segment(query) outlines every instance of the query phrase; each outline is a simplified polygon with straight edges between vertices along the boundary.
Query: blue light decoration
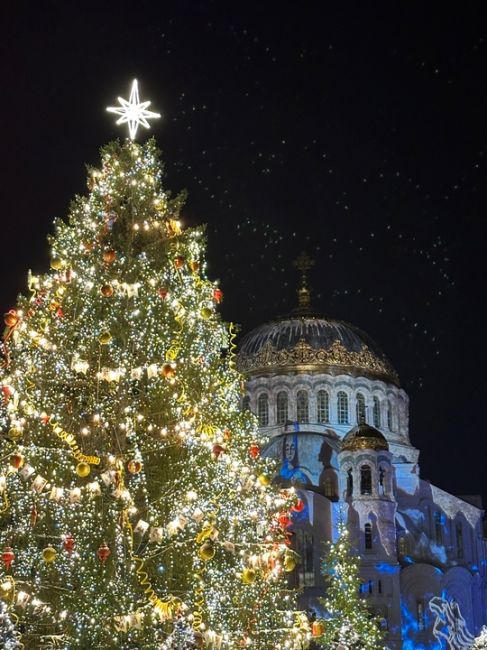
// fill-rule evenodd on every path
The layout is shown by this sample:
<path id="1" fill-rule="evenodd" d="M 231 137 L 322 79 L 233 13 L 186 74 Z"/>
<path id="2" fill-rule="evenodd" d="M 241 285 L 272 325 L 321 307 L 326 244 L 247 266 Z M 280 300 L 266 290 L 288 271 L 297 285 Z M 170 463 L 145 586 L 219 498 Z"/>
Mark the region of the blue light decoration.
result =
<path id="1" fill-rule="evenodd" d="M 382 562 L 384 563 L 379 563 L 375 565 L 375 569 L 379 572 L 385 574 L 394 574 L 399 573 L 400 569 L 401 568 L 397 565 L 393 565 L 386 563 Z"/>
<path id="2" fill-rule="evenodd" d="M 444 598 L 435 596 L 430 600 L 429 605 L 430 610 L 436 617 L 433 627 L 433 634 L 438 641 L 445 640 L 448 650 L 468 650 L 472 645 L 475 639 L 467 630 L 466 623 L 461 613 L 458 603 L 454 600 L 449 601 Z"/>

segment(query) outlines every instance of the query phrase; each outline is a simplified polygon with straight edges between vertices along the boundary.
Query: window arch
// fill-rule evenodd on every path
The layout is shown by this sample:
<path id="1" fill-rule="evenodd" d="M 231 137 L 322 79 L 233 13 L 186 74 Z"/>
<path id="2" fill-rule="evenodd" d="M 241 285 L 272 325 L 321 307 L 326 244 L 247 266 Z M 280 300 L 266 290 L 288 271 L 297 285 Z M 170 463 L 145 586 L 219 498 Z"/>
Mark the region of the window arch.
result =
<path id="1" fill-rule="evenodd" d="M 352 497 L 353 495 L 353 471 L 351 467 L 347 470 L 347 497 Z"/>
<path id="2" fill-rule="evenodd" d="M 317 396 L 317 423 L 325 423 L 329 422 L 329 397 L 328 392 L 324 390 L 319 390 Z"/>
<path id="3" fill-rule="evenodd" d="M 277 424 L 281 425 L 285 424 L 288 420 L 288 396 L 285 391 L 281 391 L 277 394 L 276 405 L 276 418 Z"/>
<path id="4" fill-rule="evenodd" d="M 259 427 L 263 427 L 268 426 L 269 422 L 269 408 L 268 397 L 266 393 L 261 393 L 258 398 L 257 409 L 257 413 Z"/>
<path id="5" fill-rule="evenodd" d="M 360 470 L 360 489 L 361 495 L 371 495 L 372 491 L 372 478 L 371 467 L 368 465 L 363 465 Z"/>
<path id="6" fill-rule="evenodd" d="M 393 414 L 392 405 L 390 400 L 388 400 L 387 405 L 387 426 L 390 431 L 393 431 Z"/>
<path id="7" fill-rule="evenodd" d="M 409 555 L 409 543 L 407 538 L 404 534 L 399 537 L 398 542 L 398 551 L 401 556 Z"/>
<path id="8" fill-rule="evenodd" d="M 458 520 L 455 527 L 456 533 L 457 556 L 459 559 L 463 559 L 464 555 L 463 529 L 462 523 Z"/>
<path id="9" fill-rule="evenodd" d="M 299 528 L 293 533 L 293 545 L 300 558 L 296 568 L 296 575 L 298 586 L 314 586 L 314 574 L 313 559 L 314 555 L 313 550 L 313 536 L 306 530 Z"/>
<path id="10" fill-rule="evenodd" d="M 378 477 L 379 490 L 378 490 L 380 495 L 386 495 L 387 491 L 387 469 L 381 465 L 379 468 Z"/>
<path id="11" fill-rule="evenodd" d="M 370 523 L 366 523 L 364 527 L 364 537 L 365 549 L 367 550 L 371 550 L 372 548 L 372 526 Z"/>
<path id="12" fill-rule="evenodd" d="M 380 428 L 381 426 L 381 421 L 380 402 L 378 397 L 374 395 L 373 400 L 373 423 L 375 428 Z"/>
<path id="13" fill-rule="evenodd" d="M 343 391 L 339 391 L 337 395 L 337 412 L 338 424 L 349 424 L 349 415 L 348 398 L 347 394 Z"/>
<path id="14" fill-rule="evenodd" d="M 356 417 L 358 425 L 366 422 L 366 407 L 365 398 L 362 393 L 356 393 Z"/>
<path id="15" fill-rule="evenodd" d="M 305 390 L 301 390 L 297 392 L 296 410 L 297 418 L 298 423 L 305 423 L 309 422 L 309 413 L 308 394 Z"/>
<path id="16" fill-rule="evenodd" d="M 444 517 L 440 511 L 435 511 L 434 516 L 435 541 L 437 545 L 443 545 L 443 523 Z"/>
<path id="17" fill-rule="evenodd" d="M 333 471 L 334 470 L 328 470 L 323 480 L 323 490 L 324 496 L 331 500 L 336 500 L 338 496 L 337 493 L 337 478 Z"/>

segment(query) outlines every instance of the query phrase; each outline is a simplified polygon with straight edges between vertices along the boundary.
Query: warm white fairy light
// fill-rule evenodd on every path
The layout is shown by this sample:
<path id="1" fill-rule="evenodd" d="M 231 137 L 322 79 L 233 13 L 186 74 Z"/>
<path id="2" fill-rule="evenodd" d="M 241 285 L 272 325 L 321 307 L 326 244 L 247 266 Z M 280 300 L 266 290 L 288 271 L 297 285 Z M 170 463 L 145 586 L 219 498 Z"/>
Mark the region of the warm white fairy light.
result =
<path id="1" fill-rule="evenodd" d="M 150 126 L 147 120 L 152 119 L 160 118 L 161 114 L 147 110 L 151 104 L 150 100 L 141 102 L 139 97 L 138 82 L 134 78 L 131 88 L 130 96 L 128 101 L 121 97 L 117 97 L 121 107 L 107 107 L 107 111 L 121 116 L 116 123 L 117 125 L 127 123 L 129 130 L 130 138 L 134 140 L 136 136 L 139 125 L 150 128 Z"/>

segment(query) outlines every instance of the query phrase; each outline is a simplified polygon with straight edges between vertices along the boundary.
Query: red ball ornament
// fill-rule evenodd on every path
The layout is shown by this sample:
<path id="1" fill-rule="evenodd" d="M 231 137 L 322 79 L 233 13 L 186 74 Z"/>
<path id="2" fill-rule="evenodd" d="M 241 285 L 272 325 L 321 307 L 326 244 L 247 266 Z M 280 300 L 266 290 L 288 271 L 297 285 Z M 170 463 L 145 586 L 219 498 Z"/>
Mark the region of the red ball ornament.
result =
<path id="1" fill-rule="evenodd" d="M 260 446 L 256 443 L 252 443 L 249 448 L 249 453 L 252 458 L 255 459 L 259 456 L 260 452 Z"/>
<path id="2" fill-rule="evenodd" d="M 212 454 L 215 459 L 218 459 L 221 454 L 225 452 L 225 448 L 221 445 L 217 443 L 215 445 L 214 443 L 212 450 Z"/>
<path id="3" fill-rule="evenodd" d="M 13 392 L 12 388 L 8 385 L 3 385 L 1 390 L 5 400 L 8 400 L 12 396 Z"/>
<path id="4" fill-rule="evenodd" d="M 282 512 L 278 517 L 278 521 L 279 525 L 283 528 L 287 528 L 291 523 L 291 519 L 288 513 L 286 512 Z"/>
<path id="5" fill-rule="evenodd" d="M 218 304 L 222 302 L 223 298 L 223 292 L 218 288 L 214 288 L 213 293 L 213 300 Z"/>
<path id="6" fill-rule="evenodd" d="M 4 321 L 7 326 L 11 328 L 18 324 L 18 320 L 19 322 L 19 317 L 16 311 L 15 310 L 11 310 L 5 314 L 4 315 Z"/>
<path id="7" fill-rule="evenodd" d="M 108 559 L 111 554 L 111 551 L 106 542 L 102 542 L 104 543 L 98 548 L 97 555 L 101 563 L 104 564 Z"/>
<path id="8" fill-rule="evenodd" d="M 167 288 L 163 287 L 162 287 L 158 289 L 158 294 L 161 299 L 164 300 L 166 299 L 169 293 L 169 291 Z"/>
<path id="9" fill-rule="evenodd" d="M 10 457 L 10 464 L 14 469 L 18 469 L 23 466 L 24 459 L 22 455 L 17 453 L 16 454 L 12 454 Z"/>
<path id="10" fill-rule="evenodd" d="M 113 263 L 116 257 L 116 251 L 112 249 L 108 249 L 103 252 L 103 261 L 107 264 L 109 264 Z"/>
<path id="11" fill-rule="evenodd" d="M 295 512 L 302 512 L 305 506 L 304 501 L 300 499 L 298 499 L 295 505 L 292 506 L 291 510 Z"/>
<path id="12" fill-rule="evenodd" d="M 182 256 L 178 256 L 174 258 L 174 265 L 176 269 L 180 269 L 184 266 L 185 260 L 186 259 Z"/>
<path id="13" fill-rule="evenodd" d="M 132 474 L 137 474 L 141 471 L 142 467 L 142 465 L 141 461 L 133 459 L 128 462 L 127 467 L 128 471 Z"/>
<path id="14" fill-rule="evenodd" d="M 12 563 L 15 559 L 15 555 L 12 548 L 10 546 L 6 546 L 2 554 L 2 559 L 5 565 L 6 571 L 9 571 Z"/>
<path id="15" fill-rule="evenodd" d="M 68 534 L 65 538 L 63 545 L 64 548 L 69 555 L 71 554 L 74 549 L 75 545 L 75 541 L 71 534 L 68 533 Z"/>
<path id="16" fill-rule="evenodd" d="M 171 364 L 167 363 L 162 366 L 162 368 L 160 371 L 161 374 L 164 378 L 168 379 L 172 379 L 174 378 L 176 373 L 175 369 Z"/>

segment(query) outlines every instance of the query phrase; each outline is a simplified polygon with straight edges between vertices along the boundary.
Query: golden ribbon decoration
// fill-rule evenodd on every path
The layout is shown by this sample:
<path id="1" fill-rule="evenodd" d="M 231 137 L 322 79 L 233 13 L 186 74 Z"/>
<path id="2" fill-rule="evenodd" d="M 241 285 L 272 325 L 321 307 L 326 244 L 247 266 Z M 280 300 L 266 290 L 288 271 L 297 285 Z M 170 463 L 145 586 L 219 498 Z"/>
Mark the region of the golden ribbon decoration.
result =
<path id="1" fill-rule="evenodd" d="M 166 601 L 158 597 L 149 579 L 147 572 L 143 570 L 145 560 L 134 554 L 133 549 L 134 544 L 133 539 L 133 528 L 128 517 L 126 509 L 123 514 L 124 523 L 130 534 L 130 558 L 137 564 L 136 573 L 140 586 L 144 588 L 144 592 L 149 602 L 159 614 L 163 620 L 172 620 L 180 608 L 182 603 L 180 599 L 174 596 L 170 596 Z"/>
<path id="2" fill-rule="evenodd" d="M 82 453 L 76 441 L 74 434 L 67 432 L 57 423 L 53 417 L 49 417 L 49 422 L 55 434 L 69 445 L 73 456 L 78 461 L 87 463 L 93 465 L 100 465 L 100 458 L 97 456 L 89 456 Z"/>
<path id="3" fill-rule="evenodd" d="M 235 342 L 236 336 L 237 337 L 235 324 L 231 321 L 228 328 L 229 334 L 229 366 L 231 369 L 235 369 L 236 363 L 235 361 L 236 357 L 236 352 L 237 346 Z"/>

